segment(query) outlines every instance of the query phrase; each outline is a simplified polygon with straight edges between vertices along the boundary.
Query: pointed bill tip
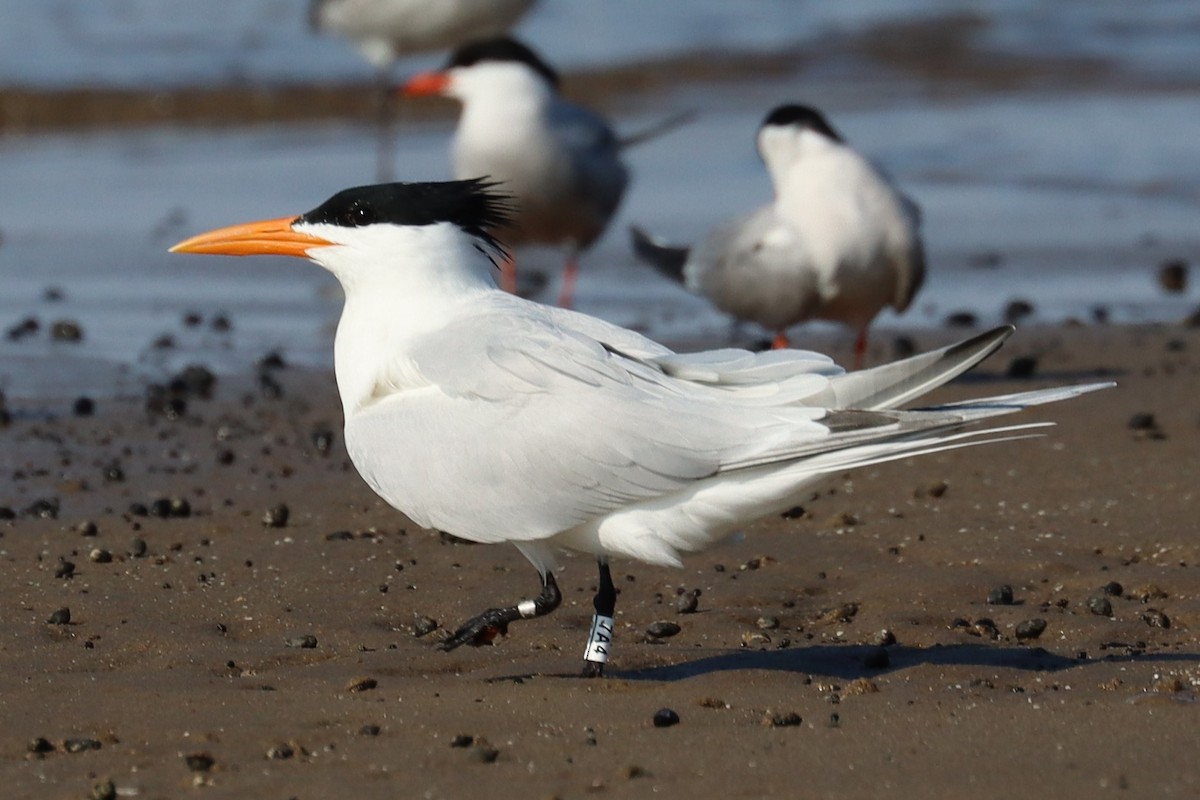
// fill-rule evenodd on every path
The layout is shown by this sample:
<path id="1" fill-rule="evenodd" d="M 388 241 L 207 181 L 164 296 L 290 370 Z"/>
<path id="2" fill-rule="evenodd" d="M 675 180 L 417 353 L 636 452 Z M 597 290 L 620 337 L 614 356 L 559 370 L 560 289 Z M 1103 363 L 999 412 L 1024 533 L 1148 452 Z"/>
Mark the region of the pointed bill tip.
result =
<path id="1" fill-rule="evenodd" d="M 251 255 L 281 255 L 306 257 L 310 249 L 334 244 L 322 238 L 295 231 L 291 225 L 300 217 L 291 216 L 275 219 L 258 221 L 225 227 L 192 237 L 175 245 L 168 250 L 172 253 L 181 253 L 240 256 Z"/>

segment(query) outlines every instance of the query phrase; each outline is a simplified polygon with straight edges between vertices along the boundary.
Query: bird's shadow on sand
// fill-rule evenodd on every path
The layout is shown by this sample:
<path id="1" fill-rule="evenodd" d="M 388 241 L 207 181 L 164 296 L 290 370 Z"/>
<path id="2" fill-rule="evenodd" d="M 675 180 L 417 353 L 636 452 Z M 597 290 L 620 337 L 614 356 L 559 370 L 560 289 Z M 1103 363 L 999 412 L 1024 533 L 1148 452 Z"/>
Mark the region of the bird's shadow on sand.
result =
<path id="1" fill-rule="evenodd" d="M 1042 672 L 1053 672 L 1107 662 L 1178 662 L 1195 663 L 1200 660 L 1200 653 L 1167 653 L 1147 654 L 1137 651 L 1120 654 L 1111 653 L 1097 658 L 1061 656 L 1039 647 L 995 647 L 982 644 L 963 644 L 916 647 L 899 645 L 886 648 L 886 662 L 881 661 L 880 647 L 862 645 L 818 646 L 768 651 L 747 650 L 730 652 L 669 665 L 623 671 L 615 670 L 605 673 L 612 677 L 631 681 L 678 681 L 724 671 L 768 670 L 834 677 L 849 680 L 880 675 L 925 665 L 989 667 Z"/>

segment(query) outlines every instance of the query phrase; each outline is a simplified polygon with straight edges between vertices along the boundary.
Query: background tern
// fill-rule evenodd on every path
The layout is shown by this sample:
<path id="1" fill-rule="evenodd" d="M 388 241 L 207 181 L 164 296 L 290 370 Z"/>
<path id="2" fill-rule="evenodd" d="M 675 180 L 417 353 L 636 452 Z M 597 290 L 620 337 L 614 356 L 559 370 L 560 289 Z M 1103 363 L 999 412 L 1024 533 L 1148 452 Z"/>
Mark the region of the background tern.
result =
<path id="1" fill-rule="evenodd" d="M 570 307 L 577 277 L 579 254 L 600 237 L 620 204 L 630 176 L 621 159 L 622 143 L 602 116 L 564 99 L 558 92 L 559 80 L 554 70 L 526 46 L 508 37 L 470 44 L 456 52 L 443 70 L 414 76 L 402 90 L 409 96 L 444 94 L 462 102 L 462 111 L 452 145 L 453 175 L 462 180 L 486 175 L 512 196 L 514 206 L 504 238 L 511 247 L 534 243 L 566 246 L 567 256 L 560 288 L 559 305 Z M 516 292 L 516 263 L 510 260 L 504 271 L 504 288 Z"/>
<path id="2" fill-rule="evenodd" d="M 492 274 L 500 245 L 492 232 L 504 222 L 508 203 L 491 184 L 476 180 L 442 183 L 386 184 L 344 190 L 306 214 L 223 228 L 177 244 L 173 252 L 238 255 L 277 254 L 306 257 L 331 272 L 345 289 L 345 303 L 335 339 L 335 374 L 344 411 L 346 448 L 359 473 L 377 493 L 420 525 L 481 543 L 513 542 L 539 571 L 542 589 L 536 598 L 486 611 L 464 624 L 441 647 L 489 641 L 516 620 L 546 615 L 562 602 L 552 569 L 556 547 L 593 554 L 599 561 L 600 579 L 583 672 L 597 676 L 610 653 L 616 597 L 607 559 L 616 555 L 655 564 L 680 565 L 682 553 L 701 550 L 748 521 L 795 506 L 813 482 L 831 473 L 919 454 L 1018 437 L 1039 423 L 963 431 L 970 423 L 1080 394 L 1109 384 L 1053 388 L 905 411 L 894 408 L 952 379 L 997 349 L 1013 328 L 1001 328 L 957 345 L 865 371 L 847 373 L 822 354 L 790 349 L 757 354 L 731 349 L 682 355 L 627 329 L 569 310 L 537 304 L 499 290 Z"/>
<path id="3" fill-rule="evenodd" d="M 378 162 L 378 180 L 390 180 L 392 169 L 392 103 L 391 80 L 395 62 L 401 57 L 455 48 L 472 41 L 501 35 L 508 31 L 533 4 L 536 0 L 311 0 L 309 7 L 309 26 L 317 32 L 339 36 L 354 42 L 361 54 L 375 67 L 380 87 Z"/>
<path id="4" fill-rule="evenodd" d="M 758 130 L 757 147 L 772 180 L 775 197 L 771 204 L 716 227 L 705 239 L 690 249 L 664 245 L 636 227 L 632 231 L 635 254 L 739 320 L 753 321 L 776 333 L 775 347 L 787 347 L 786 328 L 813 318 L 845 323 L 856 330 L 855 365 L 861 369 L 865 359 L 868 326 L 881 309 L 889 305 L 901 312 L 907 309 L 924 280 L 925 263 L 916 204 L 901 194 L 870 162 L 846 144 L 819 111 L 800 105 L 782 105 L 771 111 Z"/>

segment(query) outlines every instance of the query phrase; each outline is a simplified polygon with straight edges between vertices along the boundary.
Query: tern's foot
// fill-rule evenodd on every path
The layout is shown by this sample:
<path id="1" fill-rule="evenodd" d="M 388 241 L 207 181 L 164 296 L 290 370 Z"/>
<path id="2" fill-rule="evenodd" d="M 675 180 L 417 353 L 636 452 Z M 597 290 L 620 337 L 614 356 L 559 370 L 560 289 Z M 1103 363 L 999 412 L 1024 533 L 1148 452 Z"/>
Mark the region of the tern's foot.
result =
<path id="1" fill-rule="evenodd" d="M 498 637 L 507 634 L 508 621 L 505 617 L 505 609 L 490 609 L 464 623 L 451 637 L 439 644 L 439 649 L 449 651 L 457 648 L 465 644 L 476 646 L 490 645 Z"/>
<path id="2" fill-rule="evenodd" d="M 582 669 L 580 678 L 598 678 L 603 677 L 604 664 L 597 662 L 587 661 Z"/>

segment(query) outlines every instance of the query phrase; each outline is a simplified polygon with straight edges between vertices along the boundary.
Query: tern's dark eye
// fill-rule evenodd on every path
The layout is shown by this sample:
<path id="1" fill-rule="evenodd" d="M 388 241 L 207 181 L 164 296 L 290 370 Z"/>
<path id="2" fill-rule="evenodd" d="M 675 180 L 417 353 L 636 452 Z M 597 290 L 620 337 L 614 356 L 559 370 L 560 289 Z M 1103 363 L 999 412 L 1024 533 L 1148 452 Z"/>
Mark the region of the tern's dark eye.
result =
<path id="1" fill-rule="evenodd" d="M 373 208 L 355 203 L 348 208 L 344 213 L 342 219 L 342 224 L 351 227 L 356 227 L 371 224 L 377 220 L 377 216 Z"/>

